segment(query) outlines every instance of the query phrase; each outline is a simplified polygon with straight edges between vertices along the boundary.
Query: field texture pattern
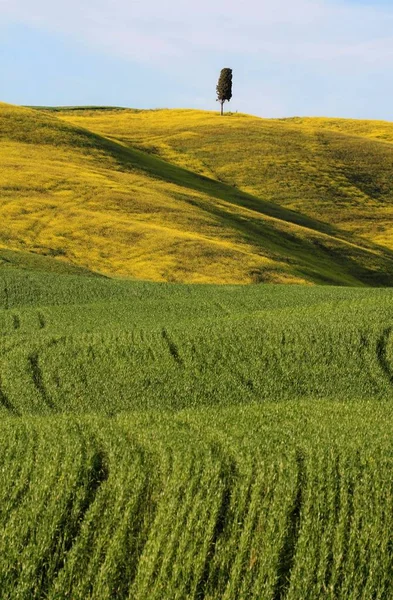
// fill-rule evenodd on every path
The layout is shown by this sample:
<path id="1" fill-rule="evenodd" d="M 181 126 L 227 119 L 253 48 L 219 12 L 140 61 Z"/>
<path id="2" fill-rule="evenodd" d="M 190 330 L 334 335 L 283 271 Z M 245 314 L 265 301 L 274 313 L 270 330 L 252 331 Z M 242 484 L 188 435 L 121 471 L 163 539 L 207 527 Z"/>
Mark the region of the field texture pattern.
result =
<path id="1" fill-rule="evenodd" d="M 224 599 L 293 600 L 391 598 L 393 594 L 391 533 L 393 525 L 393 499 L 391 486 L 393 414 L 390 407 L 363 402 L 344 404 L 322 401 L 314 405 L 302 402 L 238 408 L 190 410 L 174 414 L 148 412 L 108 419 L 95 417 L 3 418 L 0 425 L 1 486 L 0 585 L 3 599 L 136 599 L 145 600 Z"/>
<path id="2" fill-rule="evenodd" d="M 393 593 L 391 532 L 393 527 L 392 462 L 393 391 L 392 290 L 286 286 L 189 286 L 116 281 L 67 272 L 68 268 L 50 259 L 7 253 L 2 254 L 0 409 L 0 586 L 2 600 L 64 599 L 83 600 L 139 599 L 144 600 L 225 599 L 294 600 L 391 598 Z"/>
<path id="3" fill-rule="evenodd" d="M 5 414 L 101 413 L 110 416 L 123 411 L 160 408 L 176 409 L 220 404 L 301 399 L 393 399 L 393 336 L 392 289 L 360 289 L 289 286 L 190 286 L 112 281 L 107 279 L 10 269 L 3 271 L 0 298 L 1 355 L 0 410 Z"/>

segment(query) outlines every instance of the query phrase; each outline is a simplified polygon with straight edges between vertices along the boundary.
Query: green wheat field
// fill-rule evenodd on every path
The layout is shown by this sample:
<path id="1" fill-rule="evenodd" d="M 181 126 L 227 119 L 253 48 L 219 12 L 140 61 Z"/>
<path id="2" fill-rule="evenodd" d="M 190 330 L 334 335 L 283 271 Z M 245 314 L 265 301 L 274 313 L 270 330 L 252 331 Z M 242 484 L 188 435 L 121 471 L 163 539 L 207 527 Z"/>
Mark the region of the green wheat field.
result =
<path id="1" fill-rule="evenodd" d="M 32 109 L 0 104 L 0 600 L 220 600 L 392 600 L 393 589 L 393 123 L 320 119 L 265 120 L 238 114 L 223 117 L 200 111 L 142 111 L 104 108 Z"/>

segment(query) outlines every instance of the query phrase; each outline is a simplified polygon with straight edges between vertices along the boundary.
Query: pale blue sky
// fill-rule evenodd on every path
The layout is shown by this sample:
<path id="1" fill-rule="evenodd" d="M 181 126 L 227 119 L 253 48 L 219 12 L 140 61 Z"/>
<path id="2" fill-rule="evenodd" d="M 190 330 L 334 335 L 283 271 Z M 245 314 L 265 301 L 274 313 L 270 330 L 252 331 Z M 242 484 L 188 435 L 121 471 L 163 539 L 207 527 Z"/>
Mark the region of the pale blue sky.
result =
<path id="1" fill-rule="evenodd" d="M 192 3 L 182 0 L 36 0 L 0 0 L 0 101 L 31 105 L 113 105 L 145 108 L 166 107 L 190 107 L 216 110 L 215 87 L 221 67 L 233 67 L 234 81 L 231 109 L 269 117 L 313 115 L 393 119 L 393 0 L 274 0 L 200 0 Z"/>

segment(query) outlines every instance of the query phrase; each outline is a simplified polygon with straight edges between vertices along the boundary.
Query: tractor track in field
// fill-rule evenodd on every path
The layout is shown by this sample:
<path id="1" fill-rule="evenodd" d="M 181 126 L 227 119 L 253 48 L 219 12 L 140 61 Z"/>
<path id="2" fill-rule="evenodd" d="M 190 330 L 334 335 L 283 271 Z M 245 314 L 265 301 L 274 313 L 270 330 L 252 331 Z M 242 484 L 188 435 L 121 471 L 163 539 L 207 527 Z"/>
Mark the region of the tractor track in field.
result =
<path id="1" fill-rule="evenodd" d="M 221 480 L 223 484 L 223 488 L 221 492 L 221 502 L 217 513 L 215 525 L 206 556 L 204 567 L 199 581 L 197 587 L 195 596 L 199 598 L 204 598 L 206 594 L 206 588 L 212 576 L 212 566 L 214 563 L 214 557 L 216 553 L 216 547 L 219 543 L 220 538 L 224 535 L 228 522 L 231 509 L 232 496 L 233 490 L 233 481 L 237 473 L 236 461 L 232 457 L 228 460 L 222 461 L 221 466 Z"/>
<path id="2" fill-rule="evenodd" d="M 14 312 L 11 316 L 12 320 L 12 327 L 15 333 L 21 329 L 21 319 L 19 315 L 15 313 Z M 40 311 L 38 311 L 37 314 L 38 325 L 38 329 L 41 330 L 45 329 L 46 325 L 46 319 L 44 314 Z"/>
<path id="3" fill-rule="evenodd" d="M 286 597 L 290 584 L 292 570 L 295 562 L 295 558 L 300 529 L 301 513 L 303 502 L 305 479 L 305 459 L 301 452 L 297 451 L 296 455 L 297 473 L 297 480 L 295 497 L 287 518 L 287 532 L 280 552 L 278 564 L 278 575 L 273 597 L 274 600 L 282 600 Z"/>
<path id="4" fill-rule="evenodd" d="M 45 403 L 53 412 L 56 407 L 51 397 L 46 388 L 42 371 L 42 369 L 39 363 L 39 352 L 44 348 L 49 348 L 57 345 L 65 340 L 67 336 L 61 336 L 61 337 L 47 341 L 36 348 L 35 351 L 27 356 L 27 360 L 30 370 L 34 386 L 37 390 Z M 8 410 L 11 414 L 18 415 L 20 414 L 16 407 L 12 403 L 4 389 L 2 378 L 0 372 L 0 404 Z M 8 347 L 4 348 L 0 352 L 0 356 L 3 358 L 16 349 L 24 346 L 26 342 L 23 340 L 12 344 Z"/>
<path id="5" fill-rule="evenodd" d="M 1 517 L 3 528 L 9 520 L 15 510 L 17 510 L 30 488 L 31 484 L 32 475 L 36 467 L 36 460 L 38 444 L 38 438 L 36 430 L 34 428 L 29 437 L 29 441 L 26 445 L 27 452 L 29 449 L 29 443 L 31 443 L 31 452 L 32 458 L 29 464 L 28 470 L 24 472 L 22 480 L 21 477 L 23 469 L 21 463 L 18 468 L 17 473 L 14 477 L 14 483 L 8 506 L 6 512 L 2 514 L 2 519 Z"/>
<path id="6" fill-rule="evenodd" d="M 64 566 L 64 558 L 72 549 L 80 533 L 87 514 L 94 503 L 101 487 L 109 479 L 109 472 L 107 456 L 103 449 L 98 448 L 93 455 L 88 470 L 88 474 L 87 478 L 83 468 L 81 468 L 81 477 L 79 485 L 85 486 L 85 496 L 76 514 L 74 510 L 75 496 L 71 494 L 66 508 L 59 523 L 52 541 L 51 545 L 41 558 L 41 567 L 39 570 L 41 574 L 40 597 L 47 597 L 51 584 L 55 579 Z M 51 573 L 48 567 L 53 556 L 57 556 L 57 564 Z M 59 548 L 63 548 L 63 557 L 59 552 Z"/>
<path id="7" fill-rule="evenodd" d="M 226 308 L 222 302 L 216 301 L 215 304 L 219 309 L 221 313 L 227 316 L 231 316 L 231 312 L 227 307 Z"/>
<path id="8" fill-rule="evenodd" d="M 47 391 L 44 381 L 43 375 L 41 367 L 39 363 L 39 356 L 38 351 L 29 355 L 28 360 L 29 365 L 31 370 L 33 382 L 35 386 L 42 398 L 45 403 L 51 410 L 55 411 L 55 405 Z"/>
<path id="9" fill-rule="evenodd" d="M 13 329 L 16 331 L 20 329 L 21 325 L 20 317 L 18 315 L 14 314 L 12 316 L 13 325 Z"/>
<path id="10" fill-rule="evenodd" d="M 19 412 L 10 400 L 3 387 L 3 382 L 1 376 L 0 377 L 0 405 L 1 405 L 11 414 L 15 416 L 20 416 Z"/>
<path id="11" fill-rule="evenodd" d="M 9 291 L 6 277 L 3 277 L 4 289 L 4 307 L 7 311 L 10 307 L 9 296 Z"/>
<path id="12" fill-rule="evenodd" d="M 178 349 L 176 345 L 169 335 L 166 329 L 164 327 L 162 330 L 162 337 L 168 348 L 170 354 L 179 367 L 183 367 L 184 365 L 183 359 L 180 357 Z"/>
<path id="13" fill-rule="evenodd" d="M 118 562 L 116 568 L 119 575 L 119 581 L 121 578 L 121 574 L 125 575 L 122 582 L 117 585 L 116 594 L 116 598 L 122 600 L 130 597 L 139 566 L 139 563 L 148 540 L 150 527 L 155 518 L 157 507 L 157 501 L 154 497 L 154 487 L 150 475 L 149 470 L 144 470 L 144 478 L 142 486 L 137 493 L 136 500 L 133 510 L 133 515 L 138 515 L 138 519 L 130 520 L 127 529 L 124 540 L 125 551 L 122 558 Z M 140 445 L 138 452 L 142 459 L 141 464 L 149 464 L 152 469 L 154 464 L 150 460 L 148 454 L 144 448 Z"/>
<path id="14" fill-rule="evenodd" d="M 20 413 L 14 405 L 9 398 L 8 394 L 4 391 L 4 386 L 1 374 L 0 375 L 0 404 L 11 414 L 19 417 Z M 19 347 L 23 346 L 24 342 L 17 342 L 10 347 L 3 350 L 2 357 L 3 357 L 11 352 L 15 349 Z"/>
<path id="15" fill-rule="evenodd" d="M 46 326 L 46 321 L 45 317 L 43 313 L 39 311 L 37 314 L 39 329 L 43 330 Z"/>
<path id="16" fill-rule="evenodd" d="M 377 341 L 376 348 L 376 352 L 377 360 L 382 370 L 392 386 L 393 386 L 393 366 L 390 362 L 388 357 L 387 350 L 388 345 L 393 329 L 393 327 L 389 327 L 384 330 L 382 334 Z"/>

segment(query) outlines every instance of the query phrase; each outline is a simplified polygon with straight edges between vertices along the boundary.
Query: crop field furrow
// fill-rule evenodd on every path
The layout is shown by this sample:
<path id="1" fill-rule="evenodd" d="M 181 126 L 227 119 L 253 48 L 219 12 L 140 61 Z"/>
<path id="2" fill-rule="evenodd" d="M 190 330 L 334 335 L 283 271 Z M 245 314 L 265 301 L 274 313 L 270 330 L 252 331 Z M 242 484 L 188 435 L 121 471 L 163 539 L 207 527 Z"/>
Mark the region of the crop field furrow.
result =
<path id="1" fill-rule="evenodd" d="M 50 581 L 61 566 L 66 552 L 74 536 L 77 536 L 84 513 L 94 498 L 103 476 L 101 455 L 85 446 L 78 427 L 71 427 L 67 435 L 63 423 L 52 432 L 45 427 L 39 433 L 39 444 L 36 456 L 37 468 L 30 474 L 29 489 L 18 509 L 8 522 L 4 532 L 4 543 L 9 537 L 9 531 L 12 531 L 12 543 L 2 547 L 1 555 L 3 563 L 12 564 L 17 583 L 14 593 L 16 598 L 22 597 L 39 598 L 45 594 Z M 0 572 L 4 573 L 6 578 L 1 588 L 8 590 L 7 582 L 10 575 L 0 567 Z M 55 438 L 58 442 L 55 451 L 48 455 L 48 450 Z"/>
<path id="2" fill-rule="evenodd" d="M 337 457 L 337 473 L 336 486 L 338 485 L 336 500 L 336 507 L 337 523 L 333 535 L 331 566 L 330 571 L 330 581 L 326 584 L 329 595 L 328 597 L 334 598 L 339 595 L 344 584 L 346 573 L 346 562 L 350 547 L 350 534 L 354 519 L 354 515 L 353 492 L 357 474 L 351 456 Z"/>
<path id="3" fill-rule="evenodd" d="M 179 350 L 174 342 L 170 337 L 165 327 L 162 331 L 162 337 L 165 343 L 167 344 L 169 352 L 173 359 L 177 364 L 180 367 L 184 366 L 183 365 L 183 361 L 179 354 Z"/>
<path id="4" fill-rule="evenodd" d="M 287 516 L 291 499 L 291 484 L 294 491 L 293 481 L 287 479 L 286 475 L 280 474 L 280 466 L 269 463 L 264 465 L 264 458 L 260 457 L 255 478 L 244 514 L 236 516 L 242 520 L 234 522 L 230 535 L 222 549 L 222 557 L 227 564 L 225 586 L 222 593 L 222 597 L 229 600 L 248 595 L 253 598 L 273 596 L 276 588 L 281 587 L 277 579 L 277 574 L 280 568 L 280 561 L 284 551 L 287 521 Z M 210 597 L 214 597 L 215 586 L 212 578 Z M 274 518 L 272 518 L 272 510 L 274 506 Z"/>
<path id="5" fill-rule="evenodd" d="M 84 469 L 79 474 L 79 479 L 76 484 L 74 493 L 71 493 L 65 504 L 60 518 L 57 522 L 49 544 L 46 548 L 37 569 L 41 575 L 40 589 L 36 596 L 41 597 L 49 589 L 54 578 L 63 567 L 65 558 L 80 534 L 81 526 L 91 506 L 95 501 L 99 489 L 108 476 L 106 465 L 105 456 L 100 450 L 96 450 L 89 459 L 87 474 Z M 57 503 L 55 509 L 59 509 Z"/>
<path id="6" fill-rule="evenodd" d="M 393 513 L 392 508 L 393 502 L 391 482 L 385 474 L 390 471 L 391 465 L 386 465 L 384 459 L 380 459 L 385 468 L 381 469 L 375 463 L 374 476 L 378 483 L 373 482 L 373 491 L 375 495 L 375 501 L 372 506 L 375 512 L 375 520 L 377 524 L 377 531 L 367 532 L 373 537 L 365 541 L 369 552 L 368 577 L 363 589 L 359 591 L 359 596 L 365 600 L 372 594 L 379 599 L 391 597 L 393 592 L 393 584 L 390 576 L 393 560 L 393 555 L 391 543 L 391 533 L 393 525 Z"/>
<path id="7" fill-rule="evenodd" d="M 28 357 L 28 361 L 31 372 L 34 385 L 35 386 L 45 405 L 47 405 L 49 409 L 53 410 L 55 409 L 55 405 L 48 392 L 44 380 L 42 370 L 39 360 L 39 355 L 37 351 Z"/>
<path id="8" fill-rule="evenodd" d="M 330 533 L 335 527 L 335 507 L 331 500 L 335 492 L 333 480 L 329 479 L 329 472 L 330 456 L 322 452 L 314 456 L 306 457 L 304 461 L 304 484 L 302 509 L 299 513 L 298 540 L 293 558 L 293 564 L 287 598 L 294 598 L 302 597 L 306 598 L 319 597 L 326 591 L 326 572 L 328 568 L 329 552 L 331 546 Z"/>
<path id="9" fill-rule="evenodd" d="M 382 550 L 384 539 L 386 535 L 382 515 L 384 504 L 379 497 L 379 493 L 383 491 L 383 483 L 374 465 L 370 465 L 365 471 L 363 476 L 364 486 L 360 505 L 357 510 L 362 513 L 361 529 L 357 541 L 356 565 L 360 566 L 359 570 L 354 574 L 351 585 L 351 593 L 360 597 L 366 598 L 369 593 L 376 595 L 383 593 L 387 596 L 386 581 L 384 574 L 379 571 L 379 562 L 382 558 Z"/>
<path id="10" fill-rule="evenodd" d="M 270 497 L 270 502 L 261 515 L 259 513 L 250 555 L 249 572 L 249 587 L 253 598 L 257 599 L 264 596 L 276 599 L 284 596 L 287 589 L 293 567 L 293 558 L 295 554 L 298 537 L 298 515 L 301 499 L 301 489 L 299 483 L 299 478 L 296 468 L 292 472 L 293 458 L 291 458 L 284 471 L 281 465 L 271 481 L 269 493 Z M 247 577 L 242 583 L 242 592 L 247 595 Z M 258 505 L 253 509 L 258 513 Z"/>
<path id="11" fill-rule="evenodd" d="M 7 394 L 3 388 L 1 377 L 0 378 L 0 408 L 1 412 L 6 412 L 10 414 L 17 415 L 19 414 L 17 409 L 10 400 Z"/>
<path id="12" fill-rule="evenodd" d="M 241 544 L 242 530 L 248 516 L 254 482 L 255 472 L 252 461 L 228 448 L 228 454 L 232 461 L 222 459 L 224 464 L 227 463 L 226 474 L 226 487 L 220 513 L 221 518 L 217 522 L 213 541 L 206 566 L 206 571 L 204 589 L 204 595 L 209 598 L 213 590 L 217 594 L 223 595 L 228 583 L 228 572 L 232 568 L 231 579 L 233 578 L 233 587 L 236 587 L 236 568 L 232 566 L 235 558 L 241 556 Z"/>
<path id="13" fill-rule="evenodd" d="M 384 484 L 381 480 L 379 469 L 373 460 L 368 463 L 361 459 L 359 467 L 360 473 L 353 491 L 353 515 L 351 531 L 349 538 L 345 569 L 346 575 L 343 580 L 340 592 L 343 596 L 352 594 L 356 597 L 363 597 L 366 589 L 374 598 L 373 594 L 388 598 L 391 586 L 390 579 L 386 580 L 387 570 L 384 574 L 378 573 L 378 563 L 384 558 L 382 553 L 387 531 L 381 518 L 381 509 L 391 512 L 391 499 L 385 496 Z M 385 468 L 391 469 L 391 465 L 385 463 Z M 384 499 L 382 503 L 379 496 L 381 492 Z M 390 556 L 389 550 L 384 557 Z"/>
<path id="14" fill-rule="evenodd" d="M 127 482 L 125 488 L 132 491 L 132 496 L 123 508 L 118 508 L 119 519 L 109 548 L 106 554 L 104 562 L 98 574 L 96 588 L 100 592 L 94 591 L 95 598 L 106 597 L 127 598 L 130 587 L 135 579 L 140 559 L 147 541 L 149 529 L 154 516 L 154 511 L 152 497 L 152 485 L 146 465 L 142 462 L 142 466 L 138 465 L 137 478 L 136 482 Z"/>
<path id="15" fill-rule="evenodd" d="M 1 384 L 1 389 L 6 400 L 11 414 L 22 414 L 26 412 L 34 412 L 39 415 L 49 411 L 53 412 L 56 407 L 51 397 L 53 391 L 49 391 L 41 364 L 41 358 L 44 350 L 53 348 L 65 340 L 65 336 L 58 337 L 44 336 L 39 338 L 35 336 L 32 341 L 25 334 L 22 340 L 16 342 L 6 339 L 0 347 L 0 353 L 3 357 L 0 380 Z"/>
<path id="16" fill-rule="evenodd" d="M 0 573 L 3 597 L 12 600 L 22 598 L 63 598 L 107 600 L 115 598 L 210 599 L 256 598 L 295 600 L 389 598 L 392 589 L 390 571 L 392 557 L 390 535 L 393 522 L 391 476 L 391 432 L 393 414 L 387 404 L 381 405 L 378 419 L 373 403 L 348 406 L 321 402 L 319 412 L 306 403 L 286 405 L 285 416 L 273 402 L 258 411 L 256 406 L 195 411 L 191 408 L 174 419 L 172 414 L 141 412 L 116 418 L 61 416 L 5 419 L 0 425 L 3 457 L 9 467 L 0 480 L 0 491 L 6 502 L 15 481 L 30 482 L 2 524 L 4 534 L 0 539 Z M 334 407 L 341 413 L 340 419 L 327 419 Z M 368 442 L 364 447 L 359 447 L 359 434 Z M 37 441 L 34 453 L 30 444 L 35 435 Z M 281 443 L 283 452 L 277 457 L 277 448 Z"/>
<path id="17" fill-rule="evenodd" d="M 301 450 L 296 450 L 295 459 L 295 465 L 296 481 L 292 498 L 287 510 L 285 531 L 278 560 L 277 577 L 276 583 L 274 589 L 274 598 L 281 600 L 284 598 L 290 598 L 290 591 L 296 568 L 296 555 L 299 549 L 300 542 L 301 528 L 306 510 L 305 506 L 306 482 L 306 474 L 307 464 Z"/>
<path id="18" fill-rule="evenodd" d="M 350 491 L 351 495 L 352 510 L 351 527 L 348 533 L 347 551 L 344 557 L 344 570 L 345 574 L 341 584 L 340 593 L 345 597 L 352 593 L 358 595 L 356 574 L 353 570 L 355 564 L 359 563 L 359 574 L 363 585 L 364 584 L 367 570 L 367 547 L 362 548 L 362 552 L 359 552 L 359 542 L 362 537 L 363 530 L 362 497 L 366 490 L 364 489 L 363 470 L 362 465 L 357 465 L 358 473 Z M 371 499 L 368 494 L 365 497 L 368 503 Z M 370 521 L 374 519 L 374 515 L 370 514 Z"/>
<path id="19" fill-rule="evenodd" d="M 393 327 L 387 327 L 383 332 L 377 342 L 376 350 L 377 358 L 379 364 L 382 370 L 385 374 L 389 382 L 393 385 L 393 362 L 389 358 L 389 352 L 388 348 L 393 345 L 392 341 L 392 337 Z"/>
<path id="20" fill-rule="evenodd" d="M 392 289 L 253 285 L 249 286 L 185 285 L 118 280 L 67 271 L 53 259 L 15 255 L 2 267 L 0 249 L 0 267 L 7 281 L 7 308 L 0 311 L 0 600 L 242 600 L 390 600 L 393 595 L 392 564 L 393 497 L 392 478 L 393 385 Z"/>
<path id="21" fill-rule="evenodd" d="M 87 514 L 75 544 L 68 554 L 66 564 L 53 585 L 53 594 L 66 597 L 70 594 L 74 598 L 126 598 L 136 570 L 144 545 L 148 527 L 152 518 L 150 498 L 152 483 L 148 476 L 145 453 L 117 436 L 115 454 L 107 447 L 107 458 L 109 465 L 109 476 L 101 488 L 99 495 Z M 119 462 L 114 462 L 116 456 Z"/>
<path id="22" fill-rule="evenodd" d="M 12 322 L 14 331 L 15 330 L 19 330 L 21 325 L 20 318 L 17 314 L 13 314 L 12 317 Z"/>
<path id="23" fill-rule="evenodd" d="M 2 306 L 6 309 L 10 308 L 10 304 L 9 291 L 8 282 L 6 277 L 2 277 L 3 283 L 3 292 L 1 300 L 2 304 Z"/>
<path id="24" fill-rule="evenodd" d="M 1 527 L 4 528 L 13 511 L 19 509 L 20 505 L 28 491 L 30 486 L 31 476 L 36 467 L 36 456 L 38 444 L 38 437 L 34 429 L 25 424 L 15 429 L 15 436 L 7 435 L 9 442 L 8 450 L 2 448 L 2 459 L 0 497 L 0 519 Z"/>
<path id="25" fill-rule="evenodd" d="M 38 325 L 39 329 L 44 329 L 46 326 L 46 318 L 43 312 L 39 311 L 37 314 Z"/>
<path id="26" fill-rule="evenodd" d="M 130 591 L 130 597 L 141 599 L 145 598 L 147 593 L 152 599 L 161 597 L 163 588 L 168 585 L 170 576 L 178 550 L 179 538 L 182 534 L 186 535 L 186 527 L 189 513 L 193 505 L 193 500 L 199 488 L 199 481 L 204 467 L 203 463 L 198 461 L 194 447 L 182 456 L 176 455 L 171 480 L 165 490 L 165 502 L 160 502 L 157 508 L 157 515 L 152 530 L 141 557 L 141 562 L 133 585 Z M 164 546 L 165 552 L 161 553 Z"/>
<path id="27" fill-rule="evenodd" d="M 68 325 L 57 330 L 56 335 L 41 333 L 31 338 L 25 333 L 22 340 L 15 342 L 12 335 L 3 339 L 2 389 L 10 404 L 18 411 L 40 412 L 71 410 L 108 413 L 104 397 L 112 397 L 110 412 L 153 406 L 159 398 L 162 406 L 182 408 L 190 402 L 189 389 L 198 401 L 208 403 L 229 397 L 236 402 L 257 401 L 271 397 L 279 399 L 302 396 L 339 398 L 349 393 L 357 397 L 391 398 L 392 392 L 389 371 L 391 363 L 390 317 L 370 303 L 355 322 L 351 321 L 351 307 L 342 315 L 342 322 L 335 318 L 328 305 L 315 309 L 315 317 L 311 324 L 302 310 L 269 314 L 264 311 L 257 315 L 253 311 L 247 320 L 226 317 L 210 324 L 182 322 L 178 320 L 176 327 L 164 328 L 168 341 L 153 327 L 146 331 L 143 339 L 131 333 L 109 329 L 99 334 L 93 331 L 78 332 Z M 98 360 L 101 365 L 100 372 L 95 368 Z"/>
<path id="28" fill-rule="evenodd" d="M 228 510 L 230 489 L 227 484 L 222 478 L 223 474 L 220 460 L 215 459 L 207 452 L 201 456 L 204 466 L 204 470 L 199 480 L 198 488 L 194 496 L 194 501 L 188 513 L 183 531 L 179 536 L 178 545 L 171 569 L 167 577 L 167 585 L 173 590 L 174 598 L 195 597 L 202 595 L 206 579 L 207 565 L 224 525 Z M 188 574 L 187 578 L 184 577 L 184 572 Z"/>
<path id="29" fill-rule="evenodd" d="M 319 498 L 318 510 L 319 516 L 317 532 L 320 536 L 319 541 L 320 548 L 316 570 L 316 576 L 312 585 L 315 595 L 320 595 L 325 592 L 330 594 L 334 588 L 332 584 L 332 576 L 334 560 L 334 535 L 339 526 L 340 512 L 340 467 L 339 463 L 341 458 L 334 447 L 322 455 L 320 471 L 324 480 L 324 495 Z"/>

